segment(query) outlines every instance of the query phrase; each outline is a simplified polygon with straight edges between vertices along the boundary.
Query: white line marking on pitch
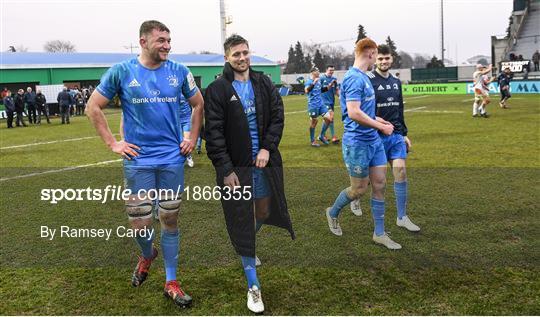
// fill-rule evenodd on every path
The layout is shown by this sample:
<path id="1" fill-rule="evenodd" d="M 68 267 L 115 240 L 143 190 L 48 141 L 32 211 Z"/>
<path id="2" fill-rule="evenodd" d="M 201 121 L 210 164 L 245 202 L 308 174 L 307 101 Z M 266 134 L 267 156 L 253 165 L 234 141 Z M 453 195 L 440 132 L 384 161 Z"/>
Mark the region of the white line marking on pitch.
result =
<path id="1" fill-rule="evenodd" d="M 75 166 L 59 169 L 33 173 L 4 178 L 0 178 L 0 182 L 5 181 L 24 178 L 41 175 L 46 174 L 57 173 L 67 171 L 74 170 L 87 167 L 102 165 L 123 161 L 123 159 L 116 159 L 118 160 L 113 160 L 105 161 L 94 163 Z"/>
<path id="2" fill-rule="evenodd" d="M 63 142 L 68 142 L 84 140 L 88 139 L 99 138 L 99 136 L 90 136 L 88 137 L 84 137 L 68 139 L 60 140 L 48 141 L 44 142 L 40 142 L 28 144 L 16 145 L 12 146 L 0 147 L 0 150 L 4 150 L 9 149 L 27 147 L 41 145 L 51 144 Z M 116 136 L 119 134 L 112 134 Z"/>
<path id="3" fill-rule="evenodd" d="M 410 109 L 405 109 L 404 112 L 411 112 L 416 111 L 418 110 L 428 108 L 425 106 L 421 106 L 423 107 L 418 107 Z"/>
<path id="4" fill-rule="evenodd" d="M 457 111 L 439 110 L 419 110 L 414 112 L 423 113 L 465 113 L 462 111 Z"/>
<path id="5" fill-rule="evenodd" d="M 416 99 L 428 97 L 431 95 L 423 95 L 421 96 L 408 97 L 404 98 L 405 100 Z"/>

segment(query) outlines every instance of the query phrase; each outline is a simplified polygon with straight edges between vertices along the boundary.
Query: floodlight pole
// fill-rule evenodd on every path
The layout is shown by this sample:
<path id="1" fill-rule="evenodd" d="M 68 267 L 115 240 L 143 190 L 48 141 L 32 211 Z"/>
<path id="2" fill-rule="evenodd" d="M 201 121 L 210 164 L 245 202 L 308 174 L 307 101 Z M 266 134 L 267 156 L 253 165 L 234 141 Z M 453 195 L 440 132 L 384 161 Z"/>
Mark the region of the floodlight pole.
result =
<path id="1" fill-rule="evenodd" d="M 444 66 L 444 50 L 445 52 L 444 45 L 444 9 L 443 0 L 440 0 L 440 12 L 441 18 L 440 16 L 441 22 L 441 60 Z"/>
<path id="2" fill-rule="evenodd" d="M 221 39 L 222 47 L 228 35 L 227 32 L 227 25 L 232 23 L 232 16 L 227 16 L 226 1 L 227 0 L 220 0 L 220 17 L 221 35 Z"/>

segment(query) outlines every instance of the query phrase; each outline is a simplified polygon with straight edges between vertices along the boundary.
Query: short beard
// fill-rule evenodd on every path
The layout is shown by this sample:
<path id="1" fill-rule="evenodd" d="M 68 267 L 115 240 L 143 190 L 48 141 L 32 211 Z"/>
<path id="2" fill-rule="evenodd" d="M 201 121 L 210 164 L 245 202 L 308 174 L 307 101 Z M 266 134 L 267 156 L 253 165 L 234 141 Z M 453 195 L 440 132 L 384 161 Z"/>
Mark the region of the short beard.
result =
<path id="1" fill-rule="evenodd" d="M 248 71 L 249 71 L 250 66 L 248 66 L 245 70 L 241 70 L 236 68 L 231 64 L 230 63 L 232 70 L 233 68 L 233 71 L 237 73 L 242 74 Z"/>
<path id="2" fill-rule="evenodd" d="M 160 56 L 160 52 L 158 49 L 155 54 L 151 54 L 150 56 L 155 63 L 159 63 L 164 62 L 168 59 L 166 57 L 163 61 L 163 58 L 162 60 Z"/>
<path id="3" fill-rule="evenodd" d="M 383 73 L 388 72 L 390 68 L 391 67 L 387 67 L 386 71 L 385 69 L 384 71 L 381 67 L 377 66 L 376 65 L 376 69 Z"/>

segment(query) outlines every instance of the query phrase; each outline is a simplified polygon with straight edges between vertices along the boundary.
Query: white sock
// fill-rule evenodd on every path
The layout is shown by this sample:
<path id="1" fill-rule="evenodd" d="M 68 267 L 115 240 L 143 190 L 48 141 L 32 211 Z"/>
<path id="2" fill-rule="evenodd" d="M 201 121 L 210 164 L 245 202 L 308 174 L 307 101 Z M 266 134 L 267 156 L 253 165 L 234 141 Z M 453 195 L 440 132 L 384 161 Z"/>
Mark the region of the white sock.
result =
<path id="1" fill-rule="evenodd" d="M 484 106 L 480 106 L 480 112 L 482 115 L 485 114 L 485 107 Z"/>
<path id="2" fill-rule="evenodd" d="M 475 114 L 476 116 L 478 111 L 477 110 L 477 106 L 476 102 L 474 103 L 473 104 L 473 117 Z"/>

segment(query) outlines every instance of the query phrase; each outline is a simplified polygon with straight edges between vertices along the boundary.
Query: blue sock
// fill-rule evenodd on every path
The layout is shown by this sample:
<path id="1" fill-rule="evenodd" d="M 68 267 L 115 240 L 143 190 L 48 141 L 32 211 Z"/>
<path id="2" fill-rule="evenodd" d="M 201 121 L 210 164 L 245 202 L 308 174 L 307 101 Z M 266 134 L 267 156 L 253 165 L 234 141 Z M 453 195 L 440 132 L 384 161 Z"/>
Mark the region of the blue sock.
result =
<path id="1" fill-rule="evenodd" d="M 262 221 L 256 220 L 255 232 L 257 233 L 260 229 L 264 223 L 264 221 Z"/>
<path id="2" fill-rule="evenodd" d="M 202 143 L 202 139 L 200 136 L 197 140 L 196 146 L 198 150 L 199 149 L 200 151 Z"/>
<path id="3" fill-rule="evenodd" d="M 254 285 L 256 285 L 260 290 L 260 285 L 257 277 L 256 266 L 256 261 L 254 257 L 248 257 L 242 256 L 241 259 L 248 285 L 248 288 L 250 288 Z"/>
<path id="4" fill-rule="evenodd" d="M 333 121 L 332 121 L 329 126 L 332 137 L 334 137 L 335 136 L 334 123 Z"/>
<path id="5" fill-rule="evenodd" d="M 403 216 L 406 216 L 407 198 L 408 198 L 407 189 L 407 181 L 403 181 L 405 182 L 394 182 L 394 188 L 396 200 L 397 211 L 397 215 L 398 219 L 402 219 Z"/>
<path id="6" fill-rule="evenodd" d="M 314 142 L 315 130 L 315 128 L 311 128 L 310 126 L 310 138 L 312 143 Z"/>
<path id="7" fill-rule="evenodd" d="M 340 192 L 340 193 L 336 199 L 334 204 L 331 209 L 329 213 L 330 213 L 331 217 L 336 218 L 338 217 L 343 207 L 344 207 L 352 202 L 352 199 L 349 198 L 346 193 L 346 189 L 345 189 Z"/>
<path id="8" fill-rule="evenodd" d="M 154 231 L 152 231 L 152 235 L 149 237 L 142 237 L 138 235 L 136 235 L 135 239 L 141 249 L 143 257 L 148 259 L 152 257 L 153 255 L 153 247 Z"/>
<path id="9" fill-rule="evenodd" d="M 371 201 L 371 209 L 375 227 L 374 231 L 377 236 L 380 236 L 384 234 L 385 230 L 384 225 L 385 203 L 384 201 L 378 200 L 372 198 Z"/>
<path id="10" fill-rule="evenodd" d="M 162 228 L 161 233 L 161 246 L 164 260 L 166 277 L 166 282 L 176 280 L 176 274 L 178 262 L 179 252 L 179 246 L 180 234 L 178 230 L 174 232 L 170 232 L 167 230 Z"/>
<path id="11" fill-rule="evenodd" d="M 328 128 L 328 124 L 327 126 L 326 122 L 323 122 L 322 128 L 320 136 L 323 137 L 324 137 L 326 132 Z"/>

